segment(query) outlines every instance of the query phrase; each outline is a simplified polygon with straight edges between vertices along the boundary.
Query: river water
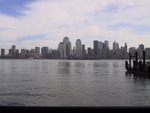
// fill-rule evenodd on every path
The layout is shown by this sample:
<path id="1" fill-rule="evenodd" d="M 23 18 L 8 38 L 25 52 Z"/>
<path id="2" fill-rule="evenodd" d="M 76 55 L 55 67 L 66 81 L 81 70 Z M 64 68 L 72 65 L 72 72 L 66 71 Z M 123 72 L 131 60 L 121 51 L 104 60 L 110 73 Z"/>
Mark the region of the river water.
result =
<path id="1" fill-rule="evenodd" d="M 124 67 L 125 60 L 2 60 L 1 58 L 0 63 L 0 106 L 97 106 L 143 106 L 150 106 L 150 78 L 146 77 L 139 76 L 135 76 L 131 74 L 126 74 L 125 65 Z"/>

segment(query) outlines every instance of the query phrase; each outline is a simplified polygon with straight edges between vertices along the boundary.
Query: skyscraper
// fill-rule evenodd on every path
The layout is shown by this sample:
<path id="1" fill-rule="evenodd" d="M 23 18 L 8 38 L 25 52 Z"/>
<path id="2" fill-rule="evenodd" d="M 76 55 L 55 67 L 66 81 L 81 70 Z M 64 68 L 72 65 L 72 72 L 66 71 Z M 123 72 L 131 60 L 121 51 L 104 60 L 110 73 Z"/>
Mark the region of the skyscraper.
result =
<path id="1" fill-rule="evenodd" d="M 5 49 L 1 49 L 1 57 L 4 57 L 5 55 Z"/>
<path id="2" fill-rule="evenodd" d="M 35 47 L 35 53 L 38 57 L 40 54 L 40 47 Z"/>
<path id="3" fill-rule="evenodd" d="M 94 40 L 94 57 L 97 58 L 98 56 L 98 43 L 100 43 L 96 40 Z"/>
<path id="4" fill-rule="evenodd" d="M 66 43 L 66 57 L 69 58 L 71 54 L 71 43 L 68 37 L 64 37 L 63 42 L 65 45 Z"/>
<path id="5" fill-rule="evenodd" d="M 119 45 L 118 42 L 117 44 L 115 40 L 113 43 L 113 50 L 118 50 L 119 49 Z"/>
<path id="6" fill-rule="evenodd" d="M 60 42 L 58 46 L 58 50 L 61 50 L 63 55 L 63 58 L 66 58 L 66 44 L 65 44 L 62 42 Z"/>
<path id="7" fill-rule="evenodd" d="M 12 45 L 12 56 L 15 57 L 16 57 L 16 46 L 14 45 Z"/>
<path id="8" fill-rule="evenodd" d="M 86 52 L 84 43 L 82 46 L 82 55 L 85 56 Z"/>
<path id="9" fill-rule="evenodd" d="M 82 56 L 82 43 L 80 39 L 77 39 L 76 42 L 76 57 L 79 58 Z"/>
<path id="10" fill-rule="evenodd" d="M 144 45 L 142 44 L 140 44 L 138 48 L 138 53 L 140 58 L 144 58 L 143 57 Z"/>
<path id="11" fill-rule="evenodd" d="M 41 49 L 41 53 L 44 54 L 50 53 L 49 52 L 49 48 L 47 47 L 42 47 Z"/>
<path id="12" fill-rule="evenodd" d="M 105 45 L 105 49 L 109 49 L 109 41 L 105 40 L 104 45 Z"/>

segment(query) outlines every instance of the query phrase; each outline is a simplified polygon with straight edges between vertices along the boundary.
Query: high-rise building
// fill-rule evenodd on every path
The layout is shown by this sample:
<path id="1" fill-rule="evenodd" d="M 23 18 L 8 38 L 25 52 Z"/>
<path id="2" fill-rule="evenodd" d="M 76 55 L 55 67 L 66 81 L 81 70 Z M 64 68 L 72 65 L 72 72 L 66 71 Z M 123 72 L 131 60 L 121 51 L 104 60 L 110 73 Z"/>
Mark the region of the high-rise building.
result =
<path id="1" fill-rule="evenodd" d="M 17 48 L 16 53 L 16 58 L 19 58 L 19 50 Z"/>
<path id="2" fill-rule="evenodd" d="M 62 52 L 63 58 L 66 58 L 66 44 L 65 44 L 62 42 L 60 42 L 58 46 L 58 50 L 61 50 Z"/>
<path id="3" fill-rule="evenodd" d="M 42 47 L 41 49 L 41 53 L 42 55 L 50 53 L 49 52 L 49 48 L 47 47 Z"/>
<path id="4" fill-rule="evenodd" d="M 105 40 L 104 45 L 105 45 L 105 49 L 109 49 L 109 41 Z"/>
<path id="5" fill-rule="evenodd" d="M 146 54 L 146 58 L 149 59 L 150 59 L 150 48 L 146 48 L 145 50 Z"/>
<path id="6" fill-rule="evenodd" d="M 52 50 L 51 54 L 51 58 L 54 59 L 58 59 L 63 58 L 63 56 L 62 51 L 58 49 L 53 49 L 55 50 Z"/>
<path id="7" fill-rule="evenodd" d="M 40 56 L 40 47 L 35 47 L 35 54 L 38 56 Z"/>
<path id="8" fill-rule="evenodd" d="M 89 57 L 92 57 L 92 49 L 89 47 L 87 48 Z"/>
<path id="9" fill-rule="evenodd" d="M 144 45 L 142 44 L 140 44 L 138 48 L 138 50 L 139 58 L 143 58 Z"/>
<path id="10" fill-rule="evenodd" d="M 81 58 L 82 56 L 82 43 L 80 39 L 77 39 L 76 42 L 76 56 L 77 58 Z"/>
<path id="11" fill-rule="evenodd" d="M 124 46 L 125 52 L 127 52 L 128 47 L 127 49 L 127 44 L 126 42 Z"/>
<path id="12" fill-rule="evenodd" d="M 98 48 L 99 42 L 96 40 L 94 40 L 94 55 L 96 59 L 98 56 Z"/>
<path id="13" fill-rule="evenodd" d="M 16 57 L 16 46 L 14 45 L 12 45 L 12 56 L 15 57 Z"/>
<path id="14" fill-rule="evenodd" d="M 105 49 L 104 48 L 104 46 L 103 42 L 100 41 L 98 44 L 98 48 L 101 50 Z"/>
<path id="15" fill-rule="evenodd" d="M 65 45 L 66 43 L 66 57 L 69 58 L 71 54 L 71 43 L 68 37 L 64 37 L 63 42 Z"/>
<path id="16" fill-rule="evenodd" d="M 35 53 L 35 49 L 31 49 L 30 52 L 31 53 Z"/>
<path id="17" fill-rule="evenodd" d="M 113 44 L 113 50 L 118 50 L 119 48 L 119 44 L 114 41 Z"/>
<path id="18" fill-rule="evenodd" d="M 1 57 L 4 57 L 5 55 L 5 49 L 2 48 L 1 51 Z"/>
<path id="19" fill-rule="evenodd" d="M 85 56 L 86 52 L 85 45 L 83 43 L 82 48 L 82 55 Z"/>
<path id="20" fill-rule="evenodd" d="M 9 55 L 12 56 L 12 49 L 9 49 Z"/>

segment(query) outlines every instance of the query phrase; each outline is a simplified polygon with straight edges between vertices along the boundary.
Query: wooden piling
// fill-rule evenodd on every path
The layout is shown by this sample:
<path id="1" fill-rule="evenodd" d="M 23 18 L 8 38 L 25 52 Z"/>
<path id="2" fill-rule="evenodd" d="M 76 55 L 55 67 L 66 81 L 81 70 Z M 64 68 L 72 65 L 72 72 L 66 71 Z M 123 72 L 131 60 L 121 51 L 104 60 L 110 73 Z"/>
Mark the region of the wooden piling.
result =
<path id="1" fill-rule="evenodd" d="M 128 71 L 128 61 L 125 61 L 125 66 Z"/>
<path id="2" fill-rule="evenodd" d="M 129 64 L 131 67 L 131 53 L 129 53 Z"/>
<path id="3" fill-rule="evenodd" d="M 137 63 L 135 59 L 133 62 L 133 70 L 136 70 Z"/>
<path id="4" fill-rule="evenodd" d="M 142 61 L 139 61 L 139 70 L 142 71 L 143 70 Z"/>
<path id="5" fill-rule="evenodd" d="M 143 69 L 145 66 L 145 58 L 146 54 L 145 56 L 145 51 L 143 51 Z"/>
<path id="6" fill-rule="evenodd" d="M 150 66 L 148 66 L 148 72 L 150 75 Z"/>

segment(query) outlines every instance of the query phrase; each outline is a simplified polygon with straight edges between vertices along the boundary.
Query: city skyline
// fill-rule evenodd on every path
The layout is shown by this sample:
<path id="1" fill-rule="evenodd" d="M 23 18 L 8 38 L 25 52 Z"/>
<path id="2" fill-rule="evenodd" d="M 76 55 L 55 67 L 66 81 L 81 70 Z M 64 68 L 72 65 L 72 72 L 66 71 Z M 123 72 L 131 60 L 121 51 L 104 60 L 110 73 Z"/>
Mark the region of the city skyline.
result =
<path id="1" fill-rule="evenodd" d="M 80 39 L 76 39 L 75 46 L 72 46 L 72 43 L 68 37 L 64 37 L 62 41 L 61 40 L 57 47 L 58 48 L 51 48 L 47 46 L 45 46 L 41 47 L 37 46 L 31 49 L 23 48 L 20 50 L 18 49 L 16 45 L 12 45 L 10 49 L 7 51 L 9 51 L 8 54 L 6 53 L 4 48 L 1 48 L 1 58 L 10 58 L 23 59 L 27 59 L 32 58 L 39 59 L 43 58 L 44 59 L 98 59 L 126 59 L 129 57 L 129 53 L 134 54 L 136 53 L 134 52 L 138 52 L 139 58 L 142 58 L 143 56 L 143 51 L 146 51 L 146 58 L 148 58 L 149 60 L 150 54 L 150 48 L 146 47 L 142 44 L 139 44 L 138 48 L 134 47 L 128 47 L 128 45 L 125 41 L 124 46 L 119 46 L 119 43 L 115 41 L 113 43 L 112 48 L 111 50 L 109 42 L 110 41 L 106 40 L 103 42 L 98 40 L 94 40 L 93 43 L 92 47 L 86 47 L 86 44 L 81 42 L 83 41 Z"/>
<path id="2" fill-rule="evenodd" d="M 82 43 L 86 44 L 86 47 L 92 47 L 93 40 L 97 40 L 102 41 L 109 40 L 111 46 L 115 40 L 121 45 L 119 46 L 124 46 L 124 43 L 127 42 L 128 46 L 137 48 L 139 44 L 143 44 L 147 47 L 149 47 L 150 38 L 150 16 L 149 14 L 150 10 L 149 6 L 150 2 L 149 0 L 129 0 L 125 1 L 115 0 L 71 0 L 73 1 L 65 0 L 54 1 L 52 0 L 0 0 L 0 47 L 8 50 L 11 45 L 15 44 L 20 49 L 25 47 L 31 49 L 37 46 L 43 47 L 44 45 L 52 48 L 56 48 L 62 37 L 67 36 L 69 37 L 71 42 L 75 42 L 77 38 L 78 39 L 82 39 Z M 72 46 L 75 46 L 75 43 L 72 43 Z"/>

